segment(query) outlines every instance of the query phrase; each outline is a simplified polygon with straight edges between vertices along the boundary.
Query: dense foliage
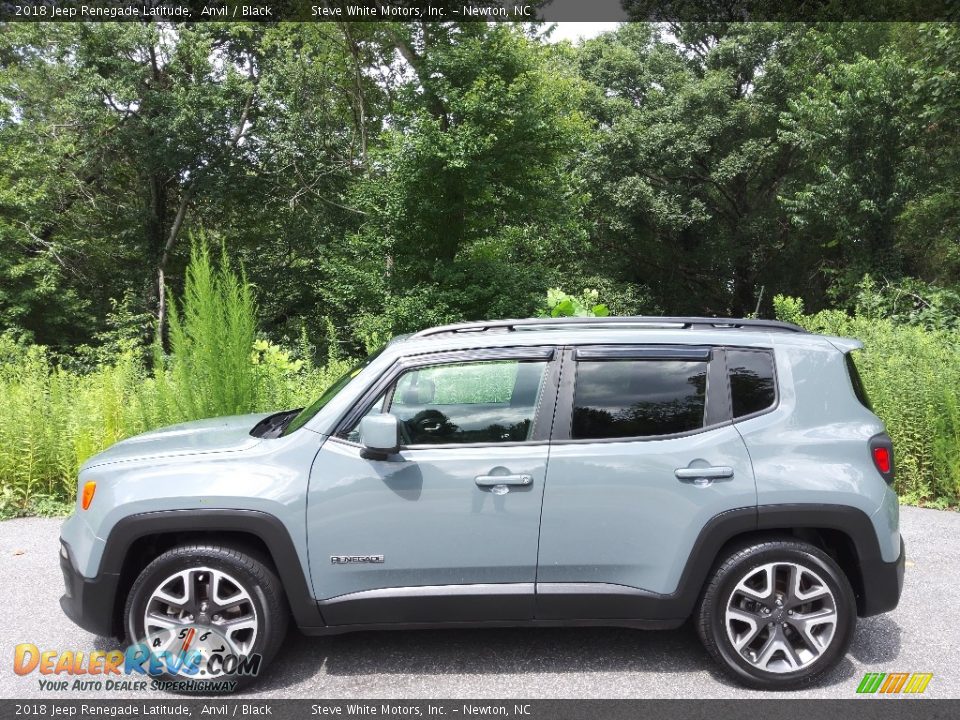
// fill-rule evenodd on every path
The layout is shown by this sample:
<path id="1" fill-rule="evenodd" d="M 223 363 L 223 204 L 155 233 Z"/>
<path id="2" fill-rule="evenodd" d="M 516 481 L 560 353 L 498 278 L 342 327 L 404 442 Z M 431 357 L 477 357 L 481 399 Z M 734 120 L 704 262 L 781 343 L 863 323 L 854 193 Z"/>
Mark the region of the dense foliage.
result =
<path id="1" fill-rule="evenodd" d="M 546 27 L 480 23 L 251 25 L 8 24 L 0 32 L 0 325 L 63 352 L 97 342 L 118 302 L 129 315 L 168 320 L 160 285 L 183 289 L 190 231 L 202 229 L 226 247 L 260 290 L 259 321 L 274 341 L 321 335 L 329 318 L 352 353 L 391 334 L 434 322 L 533 313 L 549 287 L 598 288 L 613 312 L 651 311 L 708 314 L 769 313 L 776 293 L 804 295 L 811 310 L 851 307 L 864 274 L 896 283 L 907 277 L 948 289 L 959 283 L 960 28 L 950 24 L 629 24 L 577 46 L 545 41 Z M 156 323 L 142 322 L 139 333 L 151 341 Z"/>
<path id="2" fill-rule="evenodd" d="M 453 320 L 542 314 L 641 313 L 772 316 L 775 295 L 804 298 L 811 323 L 866 339 L 866 372 L 878 405 L 904 447 L 903 488 L 911 500 L 957 503 L 953 385 L 960 299 L 960 27 L 954 24 L 634 23 L 579 44 L 551 43 L 545 26 L 480 23 L 152 24 L 43 24 L 0 25 L 0 482 L 10 507 L 26 508 L 28 498 L 63 497 L 81 457 L 117 437 L 178 418 L 302 403 L 349 356 L 362 354 L 397 332 Z M 185 383 L 201 383 L 209 392 L 184 396 Z M 894 379 L 895 361 L 917 370 Z M 188 240 L 203 233 L 214 252 Z"/>
<path id="3" fill-rule="evenodd" d="M 204 243 L 193 244 L 184 295 L 174 315 L 169 354 L 155 346 L 149 362 L 135 343 L 124 344 L 90 370 L 75 369 L 42 346 L 18 344 L 9 333 L 0 334 L 0 491 L 0 516 L 61 511 L 76 493 L 76 473 L 84 460 L 120 439 L 159 427 L 198 418 L 302 407 L 346 371 L 352 364 L 336 355 L 327 356 L 322 367 L 314 366 L 311 348 L 301 345 L 291 352 L 255 335 L 255 305 L 251 287 L 223 260 L 214 263 Z"/>

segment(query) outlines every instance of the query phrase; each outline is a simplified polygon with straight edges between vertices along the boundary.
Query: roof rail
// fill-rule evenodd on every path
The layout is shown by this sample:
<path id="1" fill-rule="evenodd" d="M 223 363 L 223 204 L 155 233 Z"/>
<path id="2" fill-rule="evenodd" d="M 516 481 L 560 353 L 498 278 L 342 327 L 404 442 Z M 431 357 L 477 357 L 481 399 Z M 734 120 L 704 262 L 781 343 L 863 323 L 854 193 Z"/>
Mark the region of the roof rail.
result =
<path id="1" fill-rule="evenodd" d="M 730 330 L 759 330 L 783 332 L 808 333 L 801 327 L 790 323 L 772 320 L 732 318 L 629 316 L 581 317 L 535 318 L 469 322 L 446 325 L 425 329 L 413 334 L 409 340 L 440 335 L 494 331 L 508 331 L 543 329 L 558 329 L 570 327 L 621 327 Z"/>

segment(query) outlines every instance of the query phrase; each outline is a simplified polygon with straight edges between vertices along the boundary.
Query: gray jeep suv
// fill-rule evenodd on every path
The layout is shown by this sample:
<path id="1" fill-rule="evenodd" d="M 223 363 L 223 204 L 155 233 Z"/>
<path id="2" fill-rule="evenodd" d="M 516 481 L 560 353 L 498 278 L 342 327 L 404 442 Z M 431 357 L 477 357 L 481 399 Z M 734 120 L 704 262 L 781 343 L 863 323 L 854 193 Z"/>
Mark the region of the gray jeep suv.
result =
<path id="1" fill-rule="evenodd" d="M 80 472 L 77 510 L 62 526 L 63 611 L 80 626 L 99 635 L 120 635 L 163 652 L 197 630 L 231 651 L 269 661 L 283 640 L 289 618 L 308 635 L 386 628 L 596 625 L 672 629 L 692 618 L 708 651 L 734 678 L 756 688 L 783 688 L 812 683 L 845 655 L 859 617 L 892 610 L 901 595 L 905 553 L 899 531 L 891 440 L 871 410 L 852 359 L 859 341 L 811 334 L 787 323 L 740 319 L 623 317 L 498 321 L 438 327 L 395 339 L 302 410 L 185 423 L 124 440 L 89 460 Z"/>

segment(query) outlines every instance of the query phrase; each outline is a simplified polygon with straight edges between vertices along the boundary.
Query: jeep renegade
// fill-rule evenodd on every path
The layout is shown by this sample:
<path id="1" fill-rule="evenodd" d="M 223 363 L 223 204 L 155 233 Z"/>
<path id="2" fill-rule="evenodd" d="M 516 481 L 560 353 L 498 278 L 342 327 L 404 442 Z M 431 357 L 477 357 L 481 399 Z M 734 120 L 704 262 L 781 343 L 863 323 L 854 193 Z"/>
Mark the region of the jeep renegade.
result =
<path id="1" fill-rule="evenodd" d="M 177 645 L 188 627 L 209 629 L 239 655 L 275 656 L 291 619 L 305 634 L 320 635 L 366 629 L 577 625 L 675 629 L 691 617 L 707 650 L 732 677 L 755 688 L 784 688 L 812 683 L 844 656 L 859 618 L 892 610 L 901 595 L 905 555 L 899 527 L 892 444 L 864 393 L 852 356 L 859 341 L 813 334 L 782 322 L 737 319 L 617 317 L 495 321 L 438 327 L 395 339 L 337 382 L 306 409 L 185 423 L 126 439 L 87 461 L 79 473 L 77 509 L 62 527 L 63 610 L 73 621 L 94 634 L 122 636 L 160 650 Z"/>

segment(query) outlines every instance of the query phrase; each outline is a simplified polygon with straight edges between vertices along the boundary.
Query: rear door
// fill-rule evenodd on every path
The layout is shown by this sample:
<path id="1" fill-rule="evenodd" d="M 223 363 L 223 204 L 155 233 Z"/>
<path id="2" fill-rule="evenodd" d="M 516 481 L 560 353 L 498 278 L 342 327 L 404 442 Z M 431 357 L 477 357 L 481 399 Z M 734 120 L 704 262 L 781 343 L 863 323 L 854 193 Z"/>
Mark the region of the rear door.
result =
<path id="1" fill-rule="evenodd" d="M 756 507 L 756 491 L 751 463 L 742 439 L 730 421 L 731 407 L 723 350 L 709 347 L 673 346 L 587 346 L 566 349 L 543 507 L 539 553 L 537 617 L 543 619 L 574 617 L 641 617 L 646 604 L 631 605 L 630 597 L 668 595 L 677 590 L 681 574 L 699 532 L 710 519 L 726 510 Z M 571 601 L 571 595 L 590 597 L 588 605 Z"/>

